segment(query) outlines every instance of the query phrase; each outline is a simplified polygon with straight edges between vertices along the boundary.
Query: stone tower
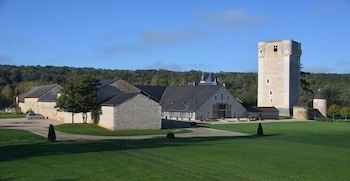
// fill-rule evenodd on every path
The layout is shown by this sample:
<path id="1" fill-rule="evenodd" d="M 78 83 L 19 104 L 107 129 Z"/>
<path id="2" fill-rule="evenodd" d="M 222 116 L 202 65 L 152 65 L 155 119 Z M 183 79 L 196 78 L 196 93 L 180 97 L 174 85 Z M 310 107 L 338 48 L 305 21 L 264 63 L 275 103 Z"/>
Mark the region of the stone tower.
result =
<path id="1" fill-rule="evenodd" d="M 283 40 L 279 41 L 258 42 L 258 107 L 276 107 L 279 111 L 280 116 L 291 116 L 293 107 L 298 103 L 299 96 L 300 74 L 300 57 L 302 52 L 301 49 L 301 44 L 292 40 Z"/>

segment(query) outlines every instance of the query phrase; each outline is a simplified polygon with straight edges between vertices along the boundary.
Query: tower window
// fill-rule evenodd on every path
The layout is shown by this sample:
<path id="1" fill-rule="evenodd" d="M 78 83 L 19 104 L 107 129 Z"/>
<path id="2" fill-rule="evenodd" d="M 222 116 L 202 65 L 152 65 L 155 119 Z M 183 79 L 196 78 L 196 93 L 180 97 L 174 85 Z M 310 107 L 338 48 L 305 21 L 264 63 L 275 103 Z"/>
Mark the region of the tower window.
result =
<path id="1" fill-rule="evenodd" d="M 274 45 L 274 52 L 277 52 L 278 50 L 278 46 L 276 45 Z"/>

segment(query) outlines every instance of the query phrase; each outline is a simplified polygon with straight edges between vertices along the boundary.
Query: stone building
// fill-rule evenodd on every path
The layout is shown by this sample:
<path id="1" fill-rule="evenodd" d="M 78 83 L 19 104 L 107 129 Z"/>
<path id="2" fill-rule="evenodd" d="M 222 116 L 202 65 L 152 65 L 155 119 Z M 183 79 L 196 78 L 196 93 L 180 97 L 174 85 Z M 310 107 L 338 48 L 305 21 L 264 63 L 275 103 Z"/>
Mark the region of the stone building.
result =
<path id="1" fill-rule="evenodd" d="M 300 43 L 292 40 L 280 40 L 282 41 L 259 42 L 258 47 L 258 107 L 275 107 L 278 109 L 281 116 L 292 116 L 292 108 L 297 104 L 299 97 L 300 71 L 300 57 L 302 52 Z"/>
<path id="2" fill-rule="evenodd" d="M 18 105 L 21 111 L 21 112 L 25 113 L 29 111 L 31 111 L 42 114 L 45 118 L 52 119 L 56 119 L 58 116 L 58 112 L 56 107 L 56 103 L 57 95 L 59 91 L 62 87 L 56 84 L 49 84 L 51 85 L 46 85 L 33 87 L 30 91 L 20 95 L 17 98 Z"/>
<path id="3" fill-rule="evenodd" d="M 162 109 L 162 118 L 165 119 L 189 121 L 231 118 L 240 118 L 247 117 L 247 111 L 237 99 L 231 95 L 231 93 L 224 87 L 217 85 L 216 80 L 213 74 L 209 74 L 209 79 L 202 76 L 202 81 L 198 84 L 187 86 L 170 86 L 166 87 L 160 86 L 136 86 L 151 97 L 160 102 Z M 211 82 L 205 82 L 209 80 Z"/>
<path id="4" fill-rule="evenodd" d="M 42 115 L 46 118 L 58 121 L 64 123 L 97 123 L 101 126 L 111 130 L 126 129 L 161 129 L 161 107 L 158 102 L 144 94 L 141 90 L 122 80 L 117 80 L 115 81 L 101 81 L 101 85 L 98 87 L 97 96 L 97 102 L 101 107 L 101 112 L 99 115 L 95 115 L 91 112 L 87 113 L 87 119 L 83 120 L 83 113 L 75 113 L 60 111 L 56 107 L 56 103 L 61 87 L 56 84 L 33 87 L 29 92 L 22 94 L 17 98 L 19 107 L 22 112 L 32 111 Z"/>

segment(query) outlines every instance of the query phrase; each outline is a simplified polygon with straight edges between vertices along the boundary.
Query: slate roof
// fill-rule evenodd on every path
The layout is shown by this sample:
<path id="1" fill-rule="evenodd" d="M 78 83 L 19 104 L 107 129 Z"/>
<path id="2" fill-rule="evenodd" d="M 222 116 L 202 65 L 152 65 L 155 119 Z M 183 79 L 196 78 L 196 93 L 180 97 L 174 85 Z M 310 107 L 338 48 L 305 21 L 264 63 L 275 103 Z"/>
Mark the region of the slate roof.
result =
<path id="1" fill-rule="evenodd" d="M 140 93 L 142 92 L 137 88 L 129 83 L 123 80 L 116 80 L 111 82 L 110 83 L 100 87 L 99 88 L 97 92 L 97 103 L 106 106 L 113 106 L 118 105 L 127 100 Z"/>
<path id="2" fill-rule="evenodd" d="M 57 98 L 57 95 L 62 88 L 62 87 L 58 85 L 56 86 L 51 89 L 46 93 L 41 96 L 40 95 L 39 101 L 44 102 L 56 102 Z"/>
<path id="3" fill-rule="evenodd" d="M 154 100 L 158 102 L 160 102 L 161 99 L 164 92 L 166 88 L 165 86 L 160 86 L 144 85 L 136 85 L 136 87 L 142 91 L 142 92 L 150 97 Z"/>
<path id="4" fill-rule="evenodd" d="M 118 80 L 100 80 L 99 85 L 97 88 L 97 103 L 104 105 L 118 105 L 127 100 L 135 96 L 136 95 L 141 93 L 141 90 L 125 81 L 120 79 Z M 57 99 L 57 95 L 62 88 L 62 87 L 56 84 L 49 84 L 51 85 L 37 86 L 32 88 L 29 92 L 19 95 L 19 101 L 24 103 L 24 98 L 39 98 L 39 101 L 44 102 L 55 102 Z"/>
<path id="5" fill-rule="evenodd" d="M 107 101 L 103 103 L 102 102 L 102 106 L 115 106 L 119 105 L 128 100 L 134 97 L 140 93 L 122 93 L 120 94 L 119 94 L 113 97 Z"/>
<path id="6" fill-rule="evenodd" d="M 170 112 L 194 112 L 212 96 L 221 88 L 218 86 L 213 86 L 201 85 L 199 86 L 192 86 L 180 87 L 170 86 L 166 88 L 162 97 L 160 103 L 162 106 L 163 111 Z"/>
<path id="7" fill-rule="evenodd" d="M 119 79 L 121 80 L 117 80 L 110 84 L 110 85 L 115 87 L 119 89 L 121 91 L 127 93 L 140 93 L 140 90 L 138 88 L 131 84 L 126 81 Z"/>
<path id="8" fill-rule="evenodd" d="M 52 89 L 60 85 L 56 84 L 51 84 L 49 85 L 37 86 L 33 87 L 30 91 L 22 94 L 18 96 L 20 102 L 23 102 L 24 100 L 24 98 L 39 98 L 47 93 Z"/>
<path id="9" fill-rule="evenodd" d="M 114 86 L 108 84 L 103 86 L 99 88 L 98 87 L 97 94 L 97 103 L 100 104 L 108 100 L 117 95 L 122 93 L 119 89 Z"/>

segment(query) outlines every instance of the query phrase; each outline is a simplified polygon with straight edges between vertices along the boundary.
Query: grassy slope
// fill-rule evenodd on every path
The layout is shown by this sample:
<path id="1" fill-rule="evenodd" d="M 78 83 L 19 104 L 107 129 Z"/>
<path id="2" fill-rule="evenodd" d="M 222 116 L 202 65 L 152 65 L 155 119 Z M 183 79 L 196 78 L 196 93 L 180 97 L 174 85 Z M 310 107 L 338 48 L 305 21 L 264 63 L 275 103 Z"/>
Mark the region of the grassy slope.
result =
<path id="1" fill-rule="evenodd" d="M 350 174 L 347 170 L 350 166 L 350 123 L 275 123 L 273 124 L 264 124 L 264 131 L 275 135 L 259 138 L 255 137 L 245 138 L 205 138 L 166 140 L 165 139 L 116 141 L 73 143 L 58 143 L 50 144 L 36 139 L 36 143 L 12 145 L 1 143 L 0 152 L 0 179 L 15 180 L 142 180 L 247 180 L 255 181 L 260 180 L 274 181 L 287 180 L 329 181 L 348 180 Z M 243 130 L 247 132 L 255 132 L 255 125 L 236 125 L 214 126 L 229 130 Z M 0 137 L 4 134 L 0 129 Z"/>
<path id="2" fill-rule="evenodd" d="M 0 119 L 4 119 L 15 118 L 23 118 L 26 116 L 24 114 L 16 113 L 8 113 L 0 112 Z"/>
<path id="3" fill-rule="evenodd" d="M 127 136 L 148 135 L 153 135 L 166 134 L 170 132 L 179 133 L 184 133 L 191 132 L 190 130 L 172 129 L 161 129 L 163 130 L 158 129 L 154 129 L 136 130 L 125 130 L 111 131 L 93 124 L 63 124 L 55 127 L 58 131 L 75 134 L 93 135 L 104 136 Z"/>

